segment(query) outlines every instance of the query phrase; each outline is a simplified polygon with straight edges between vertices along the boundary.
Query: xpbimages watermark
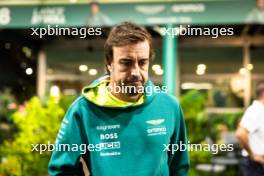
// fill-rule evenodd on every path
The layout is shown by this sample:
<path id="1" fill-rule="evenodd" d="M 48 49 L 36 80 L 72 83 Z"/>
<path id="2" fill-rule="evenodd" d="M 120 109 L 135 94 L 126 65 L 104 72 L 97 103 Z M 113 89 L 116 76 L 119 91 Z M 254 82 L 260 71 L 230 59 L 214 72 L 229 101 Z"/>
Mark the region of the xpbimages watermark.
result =
<path id="1" fill-rule="evenodd" d="M 234 145 L 232 144 L 206 144 L 208 143 L 202 144 L 191 144 L 189 140 L 187 144 L 186 144 L 181 141 L 180 140 L 179 144 L 163 144 L 164 148 L 163 152 L 164 151 L 167 151 L 172 153 L 173 154 L 178 151 L 203 151 L 210 152 L 213 154 L 217 154 L 220 152 L 230 152 L 234 150 Z"/>
<path id="2" fill-rule="evenodd" d="M 177 27 L 163 27 L 159 30 L 162 35 L 168 35 L 173 37 L 178 36 L 210 36 L 213 38 L 217 38 L 220 36 L 230 36 L 234 35 L 234 29 L 230 27 L 226 28 L 224 27 L 218 28 L 220 27 L 215 27 L 211 28 L 207 27 L 192 27 L 189 25 L 181 25 Z"/>
<path id="3" fill-rule="evenodd" d="M 58 143 L 52 144 L 49 140 L 47 144 L 31 144 L 31 151 L 34 152 L 39 152 L 39 154 L 42 154 L 48 151 L 49 152 L 55 151 L 64 152 L 79 152 L 82 154 L 84 154 L 88 152 L 100 152 L 106 150 L 119 150 L 121 147 L 121 143 L 120 141 L 116 141 L 112 142 L 113 141 L 99 143 L 95 144 L 68 144 Z M 191 144 L 189 140 L 187 145 L 181 141 L 180 140 L 179 144 L 163 144 L 164 150 L 163 148 L 163 152 L 170 152 L 173 154 L 177 152 L 178 151 L 195 151 L 199 152 L 203 151 L 210 152 L 213 154 L 217 154 L 220 152 L 229 152 L 234 150 L 234 148 L 233 144 Z"/>
<path id="4" fill-rule="evenodd" d="M 92 28 L 94 27 L 86 28 L 81 28 L 71 27 L 73 28 L 59 27 L 58 25 L 52 26 L 48 25 L 47 27 L 37 28 L 31 28 L 32 32 L 31 34 L 32 36 L 34 35 L 40 37 L 38 38 L 43 38 L 43 36 L 54 36 L 52 35 L 61 36 L 59 35 L 68 36 L 78 36 L 81 38 L 86 38 L 89 36 L 94 36 L 102 35 L 102 29 L 100 28 Z"/>

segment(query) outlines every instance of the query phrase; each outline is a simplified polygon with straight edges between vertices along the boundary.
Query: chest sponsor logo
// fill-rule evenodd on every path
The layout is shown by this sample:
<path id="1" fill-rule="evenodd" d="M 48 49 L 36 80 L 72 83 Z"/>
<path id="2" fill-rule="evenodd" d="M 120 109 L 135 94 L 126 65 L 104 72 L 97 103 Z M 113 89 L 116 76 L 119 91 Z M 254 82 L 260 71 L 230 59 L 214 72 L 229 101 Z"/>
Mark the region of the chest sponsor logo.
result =
<path id="1" fill-rule="evenodd" d="M 96 126 L 96 130 L 101 131 L 103 131 L 115 129 L 119 129 L 120 127 L 120 125 L 118 124 L 114 125 L 110 125 Z"/>
<path id="2" fill-rule="evenodd" d="M 100 139 L 102 140 L 113 139 L 117 139 L 118 138 L 118 134 L 116 133 L 110 133 L 108 134 L 100 134 Z"/>
<path id="3" fill-rule="evenodd" d="M 114 156 L 121 155 L 121 152 L 102 152 L 101 151 L 100 156 Z"/>
<path id="4" fill-rule="evenodd" d="M 118 141 L 116 142 L 110 142 L 100 143 L 101 150 L 114 149 L 120 149 L 120 142 Z"/>
<path id="5" fill-rule="evenodd" d="M 150 136 L 161 135 L 165 135 L 167 132 L 166 126 L 165 125 L 161 125 L 165 122 L 165 119 L 157 119 L 153 120 L 149 120 L 145 122 L 150 125 L 152 125 L 148 127 L 146 131 L 147 131 L 147 135 Z"/>
<path id="6" fill-rule="evenodd" d="M 165 120 L 166 119 L 157 119 L 155 120 L 150 120 L 146 121 L 147 124 L 154 125 L 158 125 L 162 124 Z"/>
<path id="7" fill-rule="evenodd" d="M 116 142 L 112 142 L 100 143 L 101 149 L 102 150 L 104 150 L 100 152 L 100 156 L 112 156 L 121 155 L 121 152 L 118 151 L 108 152 L 105 150 L 110 150 L 110 151 L 114 149 L 118 150 L 119 148 L 120 150 L 120 142 L 118 141 Z"/>
<path id="8" fill-rule="evenodd" d="M 155 128 L 151 128 L 147 129 L 147 135 L 150 136 L 160 135 L 164 135 L 168 132 L 167 131 L 166 127 L 153 127 Z"/>

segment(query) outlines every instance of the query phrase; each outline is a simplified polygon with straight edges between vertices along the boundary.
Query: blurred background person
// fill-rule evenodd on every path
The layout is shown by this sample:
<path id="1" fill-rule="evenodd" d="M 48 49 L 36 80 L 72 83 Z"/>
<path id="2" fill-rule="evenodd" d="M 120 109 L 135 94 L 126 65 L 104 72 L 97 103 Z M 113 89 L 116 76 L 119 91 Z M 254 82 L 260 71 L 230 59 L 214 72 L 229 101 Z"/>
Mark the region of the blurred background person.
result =
<path id="1" fill-rule="evenodd" d="M 247 22 L 260 23 L 262 23 L 263 25 L 264 21 L 264 0 L 256 0 L 256 6 L 249 14 L 247 18 Z"/>
<path id="2" fill-rule="evenodd" d="M 88 26 L 107 26 L 112 24 L 110 18 L 105 14 L 100 11 L 100 7 L 98 2 L 96 1 L 92 1 L 90 4 L 90 14 L 87 19 L 87 22 L 86 22 Z"/>
<path id="3" fill-rule="evenodd" d="M 239 126 L 236 132 L 236 135 L 242 146 L 244 150 L 242 152 L 243 158 L 241 164 L 241 171 L 244 176 L 264 176 L 264 80 L 257 85 L 256 92 L 256 100 L 254 100 L 252 104 L 246 111 L 243 116 Z"/>

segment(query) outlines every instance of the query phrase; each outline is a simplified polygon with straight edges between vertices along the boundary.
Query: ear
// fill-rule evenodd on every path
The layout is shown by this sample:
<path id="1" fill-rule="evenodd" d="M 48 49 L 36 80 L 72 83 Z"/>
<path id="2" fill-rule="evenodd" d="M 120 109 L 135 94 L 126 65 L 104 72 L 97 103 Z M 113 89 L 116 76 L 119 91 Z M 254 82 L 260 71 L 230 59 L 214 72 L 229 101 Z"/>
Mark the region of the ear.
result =
<path id="1" fill-rule="evenodd" d="M 112 72 L 112 64 L 108 65 L 107 66 L 107 70 L 108 68 L 109 72 Z"/>

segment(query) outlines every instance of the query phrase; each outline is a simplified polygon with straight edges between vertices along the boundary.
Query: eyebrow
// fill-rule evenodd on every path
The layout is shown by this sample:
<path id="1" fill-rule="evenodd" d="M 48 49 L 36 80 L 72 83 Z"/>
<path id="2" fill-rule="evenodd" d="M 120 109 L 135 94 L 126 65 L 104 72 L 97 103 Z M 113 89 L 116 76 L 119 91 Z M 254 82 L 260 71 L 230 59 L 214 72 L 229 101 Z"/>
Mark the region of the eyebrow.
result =
<path id="1" fill-rule="evenodd" d="M 140 58 L 140 60 L 149 60 L 149 58 Z"/>
<path id="2" fill-rule="evenodd" d="M 120 60 L 128 60 L 135 59 L 131 56 L 123 56 L 123 58 L 122 56 Z"/>
<path id="3" fill-rule="evenodd" d="M 119 60 L 121 61 L 122 60 L 134 60 L 134 58 L 130 56 L 125 56 L 127 57 L 123 57 Z M 149 58 L 139 58 L 139 60 L 149 60 Z"/>

